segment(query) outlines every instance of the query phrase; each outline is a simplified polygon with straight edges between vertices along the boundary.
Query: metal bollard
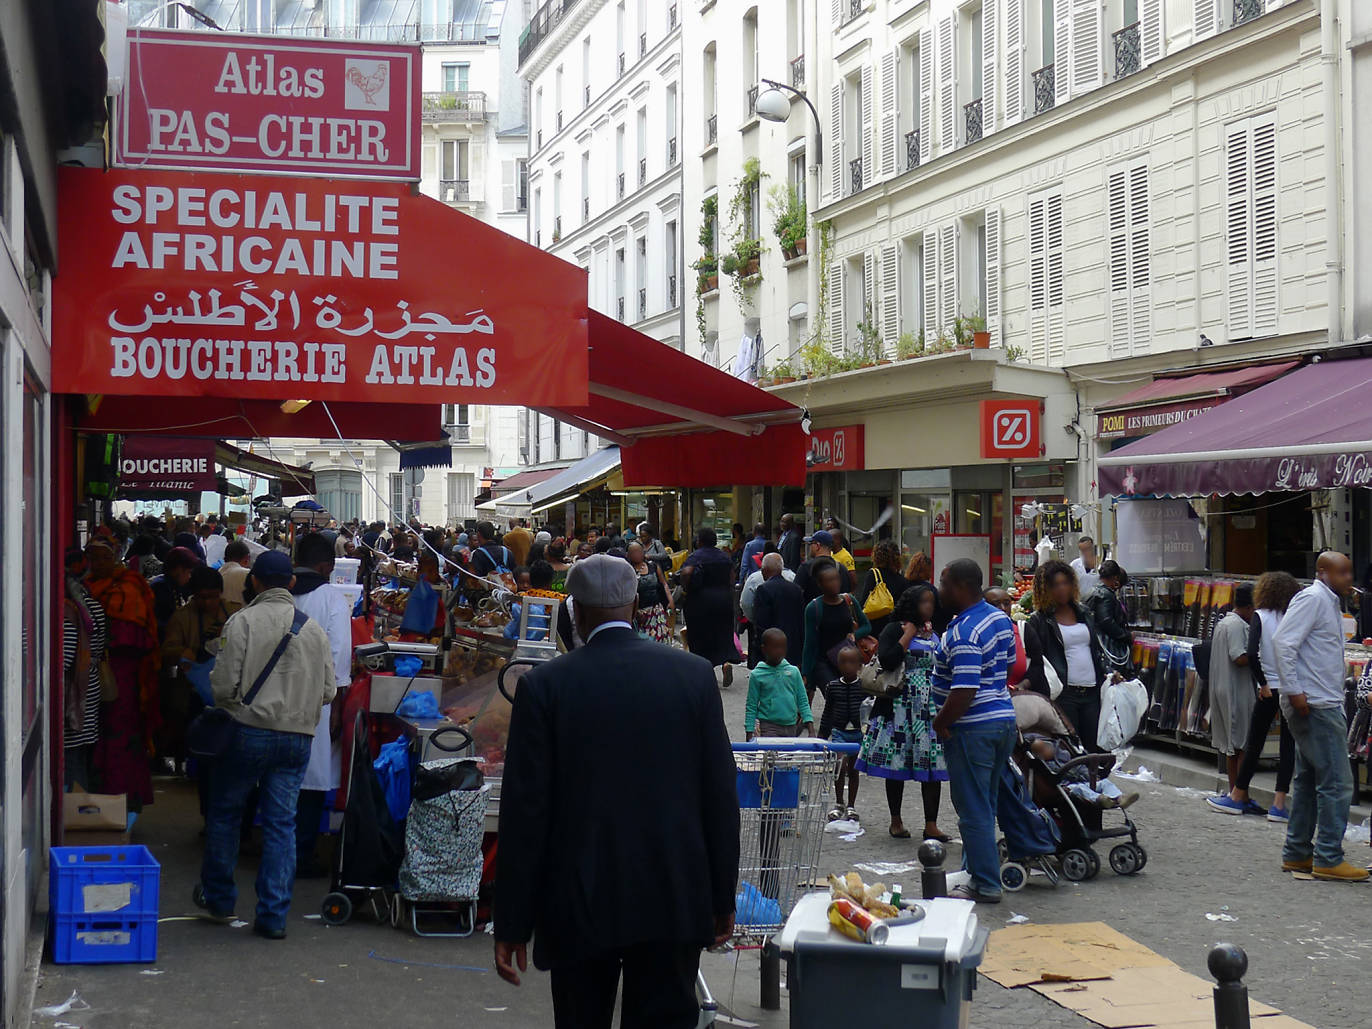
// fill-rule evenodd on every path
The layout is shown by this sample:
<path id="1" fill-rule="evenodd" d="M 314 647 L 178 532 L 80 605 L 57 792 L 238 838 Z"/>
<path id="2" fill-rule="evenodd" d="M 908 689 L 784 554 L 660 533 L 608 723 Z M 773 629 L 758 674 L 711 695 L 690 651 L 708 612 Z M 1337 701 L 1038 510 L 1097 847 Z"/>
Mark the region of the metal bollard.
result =
<path id="1" fill-rule="evenodd" d="M 922 866 L 921 875 L 921 891 L 924 899 L 942 898 L 947 897 L 947 878 L 942 865 L 946 859 L 946 851 L 942 843 L 936 840 L 927 840 L 918 848 L 917 855 Z"/>
<path id="2" fill-rule="evenodd" d="M 760 1007 L 764 1010 L 775 1011 L 781 1009 L 780 988 L 781 953 L 772 940 L 767 940 L 761 951 L 760 984 Z"/>
<path id="3" fill-rule="evenodd" d="M 1250 1019 L 1247 989 L 1242 980 L 1248 968 L 1248 958 L 1242 947 L 1229 943 L 1219 943 L 1209 952 L 1207 964 L 1210 972 L 1217 982 L 1214 992 L 1215 1022 L 1216 1029 L 1250 1029 Z"/>

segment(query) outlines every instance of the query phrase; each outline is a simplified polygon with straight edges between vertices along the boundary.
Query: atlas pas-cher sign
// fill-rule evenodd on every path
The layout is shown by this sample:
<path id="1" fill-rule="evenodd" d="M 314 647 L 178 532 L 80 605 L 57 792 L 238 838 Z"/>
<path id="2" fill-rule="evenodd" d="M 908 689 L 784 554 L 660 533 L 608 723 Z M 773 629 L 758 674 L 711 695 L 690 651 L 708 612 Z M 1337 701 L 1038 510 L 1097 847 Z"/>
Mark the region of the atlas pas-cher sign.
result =
<path id="1" fill-rule="evenodd" d="M 267 172 L 310 171 L 338 175 L 418 179 L 420 57 L 416 47 L 342 43 L 332 40 L 291 40 L 216 33 L 183 33 L 138 29 L 129 33 L 129 73 L 121 95 L 114 164 L 130 167 L 215 167 Z"/>

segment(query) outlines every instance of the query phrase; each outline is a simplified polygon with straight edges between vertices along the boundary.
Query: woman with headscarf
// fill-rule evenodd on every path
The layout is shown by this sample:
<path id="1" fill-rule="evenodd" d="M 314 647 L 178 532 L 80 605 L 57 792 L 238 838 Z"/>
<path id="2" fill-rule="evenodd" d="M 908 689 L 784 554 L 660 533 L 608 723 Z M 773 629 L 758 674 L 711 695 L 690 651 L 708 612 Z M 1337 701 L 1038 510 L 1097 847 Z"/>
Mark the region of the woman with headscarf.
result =
<path id="1" fill-rule="evenodd" d="M 690 652 L 705 657 L 714 666 L 723 666 L 723 686 L 731 686 L 733 678 L 732 664 L 743 661 L 734 638 L 733 564 L 729 555 L 719 548 L 716 533 L 708 528 L 699 531 L 696 537 L 696 549 L 687 558 L 680 574 L 685 593 L 683 607 L 686 620 L 687 645 Z"/>
<path id="2" fill-rule="evenodd" d="M 108 544 L 97 538 L 87 545 L 87 590 L 104 611 L 108 623 L 107 654 L 115 695 L 104 699 L 100 716 L 101 730 L 94 756 L 102 792 L 127 795 L 130 810 L 137 811 L 153 800 L 149 759 L 152 734 L 159 728 L 161 719 L 158 679 L 161 664 L 153 596 L 145 579 L 121 564 Z"/>

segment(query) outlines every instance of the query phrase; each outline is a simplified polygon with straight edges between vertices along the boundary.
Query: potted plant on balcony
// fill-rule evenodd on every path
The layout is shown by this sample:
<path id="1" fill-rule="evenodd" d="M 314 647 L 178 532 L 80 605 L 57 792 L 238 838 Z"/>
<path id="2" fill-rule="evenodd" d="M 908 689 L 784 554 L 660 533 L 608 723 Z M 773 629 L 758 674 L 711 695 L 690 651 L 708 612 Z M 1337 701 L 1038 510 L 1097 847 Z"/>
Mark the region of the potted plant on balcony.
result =
<path id="1" fill-rule="evenodd" d="M 899 335 L 896 346 L 896 355 L 898 360 L 908 360 L 920 356 L 924 350 L 924 341 L 922 333 L 917 336 L 912 332 L 906 331 Z"/>
<path id="2" fill-rule="evenodd" d="M 719 269 L 715 236 L 718 212 L 718 200 L 712 194 L 701 201 L 701 223 L 698 238 L 698 242 L 701 248 L 701 257 L 691 265 L 699 274 L 698 295 L 718 289 L 718 273 Z"/>
<path id="3" fill-rule="evenodd" d="M 806 205 L 800 198 L 794 186 L 789 184 L 785 186 L 777 185 L 769 192 L 769 207 L 774 217 L 774 228 L 784 259 L 790 261 L 807 252 L 807 216 Z"/>
<path id="4" fill-rule="evenodd" d="M 864 316 L 857 325 L 859 339 L 857 349 L 852 356 L 856 363 L 853 367 L 862 368 L 871 367 L 881 362 L 884 355 L 879 328 L 875 319 L 871 303 L 865 305 Z"/>
<path id="5" fill-rule="evenodd" d="M 795 372 L 789 360 L 782 360 L 773 370 L 774 379 L 776 384 L 780 385 L 794 382 L 796 378 Z"/>
<path id="6" fill-rule="evenodd" d="M 966 319 L 967 329 L 971 337 L 971 344 L 973 349 L 990 349 L 990 334 L 987 329 L 984 317 L 978 313 Z"/>
<path id="7" fill-rule="evenodd" d="M 692 267 L 698 272 L 698 294 L 703 294 L 718 289 L 718 263 L 713 255 L 707 254 L 693 262 Z"/>

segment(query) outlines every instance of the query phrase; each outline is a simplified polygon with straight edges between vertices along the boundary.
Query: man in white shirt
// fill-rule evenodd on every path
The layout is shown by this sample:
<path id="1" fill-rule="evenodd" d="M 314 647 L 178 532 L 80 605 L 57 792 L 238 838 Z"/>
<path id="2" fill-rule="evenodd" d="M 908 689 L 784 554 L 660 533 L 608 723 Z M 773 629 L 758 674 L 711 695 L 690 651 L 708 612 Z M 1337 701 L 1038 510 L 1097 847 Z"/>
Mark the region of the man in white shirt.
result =
<path id="1" fill-rule="evenodd" d="M 1092 591 L 1099 582 L 1098 568 L 1099 564 L 1093 538 L 1089 536 L 1082 536 L 1077 544 L 1081 555 L 1070 563 L 1078 581 L 1079 595 L 1084 598 Z"/>

